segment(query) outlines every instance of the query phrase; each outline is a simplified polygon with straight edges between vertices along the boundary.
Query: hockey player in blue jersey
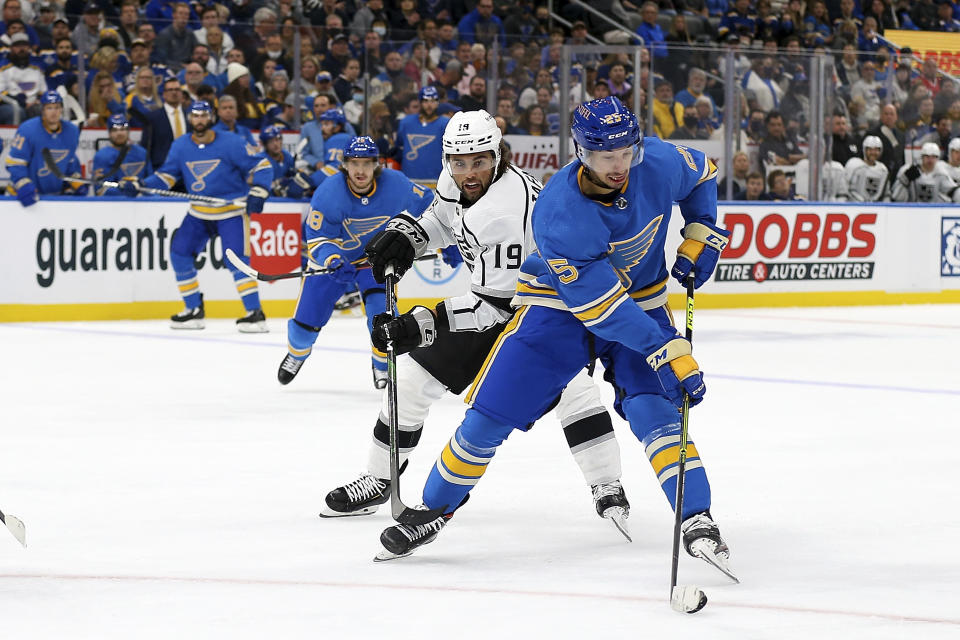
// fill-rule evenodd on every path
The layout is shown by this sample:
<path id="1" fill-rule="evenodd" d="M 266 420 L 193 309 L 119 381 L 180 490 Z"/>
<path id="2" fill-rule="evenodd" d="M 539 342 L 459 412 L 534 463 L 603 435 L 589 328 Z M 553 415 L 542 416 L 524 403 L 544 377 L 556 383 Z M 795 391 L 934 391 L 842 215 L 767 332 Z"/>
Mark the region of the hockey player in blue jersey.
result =
<path id="1" fill-rule="evenodd" d="M 338 173 L 326 179 L 314 193 L 306 223 L 306 240 L 311 268 L 331 270 L 330 274 L 304 277 L 294 316 L 288 323 L 288 352 L 277 371 L 280 384 L 288 384 L 296 375 L 309 355 L 320 331 L 328 321 L 339 298 L 355 283 L 362 296 L 370 330 L 375 315 L 385 311 L 384 285 L 375 282 L 363 251 L 366 240 L 385 225 L 391 217 L 404 210 L 416 217 L 431 204 L 433 197 L 431 190 L 412 183 L 399 172 L 378 166 L 378 145 L 366 136 L 352 139 L 344 151 L 344 161 Z M 375 387 L 382 388 L 386 379 L 386 354 L 374 348 L 372 362 Z"/>
<path id="2" fill-rule="evenodd" d="M 193 131 L 174 140 L 164 164 L 143 182 L 146 187 L 169 189 L 181 178 L 189 192 L 224 199 L 226 204 L 217 206 L 194 201 L 171 241 L 170 256 L 178 287 L 186 308 L 171 317 L 171 327 L 177 329 L 202 329 L 204 325 L 204 309 L 194 260 L 210 239 L 219 234 L 224 250 L 231 249 L 248 261 L 247 214 L 261 212 L 269 191 L 273 171 L 269 161 L 256 155 L 250 155 L 243 139 L 237 135 L 212 130 L 212 109 L 207 101 L 193 101 L 188 115 Z M 260 303 L 256 280 L 242 273 L 227 262 L 247 314 L 236 321 L 238 330 L 247 333 L 268 331 Z M 124 181 L 124 193 L 136 195 L 137 181 Z"/>
<path id="3" fill-rule="evenodd" d="M 446 508 L 446 514 L 423 526 L 396 525 L 383 531 L 381 560 L 404 556 L 433 539 L 483 475 L 497 448 L 515 428 L 522 428 L 541 415 L 564 386 L 597 354 L 616 393 L 615 407 L 643 445 L 667 499 L 674 501 L 681 425 L 679 410 L 685 393 L 694 405 L 704 399 L 705 387 L 689 342 L 678 334 L 666 303 L 668 274 L 664 258 L 666 236 L 673 203 L 677 201 L 686 224 L 672 275 L 682 282 L 693 272 L 697 287 L 709 279 L 729 235 L 716 224 L 716 168 L 702 153 L 653 138 L 642 139 L 636 117 L 614 97 L 588 102 L 574 110 L 572 132 L 577 159 L 559 171 L 541 192 L 532 213 L 532 231 L 537 250 L 523 263 L 513 304 L 521 307 L 501 335 L 468 394 L 470 409 L 434 466 L 424 487 L 423 502 L 427 508 Z M 728 570 L 729 551 L 710 515 L 710 486 L 693 440 L 688 442 L 687 491 L 682 507 L 684 544 L 689 553 Z M 391 261 L 402 271 L 410 266 L 408 241 L 369 256 L 374 272 Z M 396 323 L 390 331 L 395 343 L 424 334 L 423 327 Z"/>
<path id="4" fill-rule="evenodd" d="M 442 137 L 449 119 L 445 116 L 438 116 L 439 95 L 435 87 L 429 86 L 421 89 L 419 94 L 420 104 L 419 113 L 407 115 L 400 121 L 397 132 L 398 157 L 402 172 L 410 179 L 433 184 L 442 171 Z"/>
<path id="5" fill-rule="evenodd" d="M 142 146 L 129 142 L 129 122 L 124 114 L 115 114 L 108 119 L 107 127 L 110 144 L 98 150 L 93 159 L 93 180 L 119 182 L 125 179 L 145 179 L 147 171 L 147 158 L 146 151 Z M 116 187 L 110 188 L 99 186 L 98 195 L 115 196 L 123 195 L 122 190 Z"/>
<path id="6" fill-rule="evenodd" d="M 262 128 L 259 138 L 264 150 L 259 154 L 260 158 L 266 159 L 272 166 L 271 187 L 271 193 L 282 197 L 286 196 L 286 186 L 296 173 L 295 163 L 293 155 L 283 149 L 282 128 L 276 124 Z"/>
<path id="7" fill-rule="evenodd" d="M 51 157 L 64 176 L 79 176 L 81 172 L 76 152 L 79 140 L 79 130 L 77 126 L 63 119 L 63 98 L 55 91 L 47 91 L 41 96 L 42 114 L 23 122 L 18 128 L 11 144 L 6 163 L 11 179 L 10 192 L 18 198 L 23 206 L 30 206 L 37 202 L 39 194 L 53 194 L 86 195 L 87 186 L 68 182 L 58 177 L 46 166 L 42 151 L 49 148 Z"/>
<path id="8" fill-rule="evenodd" d="M 324 112 L 319 118 L 324 139 L 324 161 L 327 166 L 339 167 L 344 157 L 344 150 L 351 141 L 352 136 L 345 132 L 346 119 L 342 110 L 338 108 L 333 108 Z"/>

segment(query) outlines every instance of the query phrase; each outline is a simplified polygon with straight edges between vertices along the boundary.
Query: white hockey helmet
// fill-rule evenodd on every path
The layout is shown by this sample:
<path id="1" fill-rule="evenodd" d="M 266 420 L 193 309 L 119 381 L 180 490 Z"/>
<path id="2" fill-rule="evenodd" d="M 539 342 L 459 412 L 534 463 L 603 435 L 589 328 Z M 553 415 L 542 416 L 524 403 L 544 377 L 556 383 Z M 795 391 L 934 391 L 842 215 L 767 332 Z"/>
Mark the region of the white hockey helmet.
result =
<path id="1" fill-rule="evenodd" d="M 951 139 L 948 145 L 948 151 L 960 150 L 960 137 L 956 137 Z"/>
<path id="2" fill-rule="evenodd" d="M 502 134 L 494 118 L 483 109 L 475 111 L 463 111 L 455 113 L 447 124 L 442 139 L 444 168 L 453 176 L 453 172 L 449 164 L 449 155 L 455 155 L 477 153 L 487 151 L 492 151 L 494 155 L 494 169 L 499 166 L 501 158 L 500 145 L 502 138 Z"/>
<path id="3" fill-rule="evenodd" d="M 869 148 L 873 148 L 882 149 L 883 145 L 879 137 L 874 135 L 870 135 L 863 138 L 862 148 L 865 150 Z"/>
<path id="4" fill-rule="evenodd" d="M 937 143 L 933 142 L 927 142 L 922 145 L 921 150 L 921 156 L 933 156 L 940 157 L 941 153 L 940 147 Z"/>

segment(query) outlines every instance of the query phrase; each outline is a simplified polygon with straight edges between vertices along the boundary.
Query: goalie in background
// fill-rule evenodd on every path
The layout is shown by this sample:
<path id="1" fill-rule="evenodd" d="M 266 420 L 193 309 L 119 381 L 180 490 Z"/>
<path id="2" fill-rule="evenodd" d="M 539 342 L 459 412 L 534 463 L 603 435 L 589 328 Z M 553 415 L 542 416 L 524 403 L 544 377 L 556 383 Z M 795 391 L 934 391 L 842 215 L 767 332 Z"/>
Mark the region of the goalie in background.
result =
<path id="1" fill-rule="evenodd" d="M 193 201 L 171 242 L 170 256 L 178 287 L 186 308 L 171 317 L 171 327 L 175 329 L 202 329 L 204 325 L 204 308 L 194 261 L 209 241 L 219 235 L 224 249 L 231 249 L 249 264 L 248 221 L 246 214 L 261 212 L 269 193 L 273 172 L 269 159 L 249 154 L 245 141 L 239 135 L 212 130 L 212 108 L 207 101 L 193 101 L 188 116 L 193 131 L 174 140 L 163 166 L 142 182 L 145 187 L 170 190 L 181 178 L 189 193 L 224 199 L 225 205 L 214 205 Z M 228 265 L 247 314 L 236 321 L 239 332 L 267 332 L 266 320 L 260 304 L 256 280 Z M 139 181 L 127 180 L 121 184 L 125 195 L 135 196 L 139 191 Z"/>
<path id="2" fill-rule="evenodd" d="M 49 149 L 51 156 L 64 176 L 80 176 L 81 168 L 76 154 L 79 138 L 79 130 L 77 126 L 63 119 L 63 99 L 57 91 L 49 90 L 41 96 L 41 115 L 23 122 L 18 128 L 10 147 L 10 152 L 6 160 L 6 165 L 11 177 L 9 192 L 17 197 L 23 206 L 28 207 L 37 202 L 39 194 L 70 195 L 87 195 L 87 185 L 65 181 L 52 172 L 46 165 L 42 153 L 43 149 Z"/>

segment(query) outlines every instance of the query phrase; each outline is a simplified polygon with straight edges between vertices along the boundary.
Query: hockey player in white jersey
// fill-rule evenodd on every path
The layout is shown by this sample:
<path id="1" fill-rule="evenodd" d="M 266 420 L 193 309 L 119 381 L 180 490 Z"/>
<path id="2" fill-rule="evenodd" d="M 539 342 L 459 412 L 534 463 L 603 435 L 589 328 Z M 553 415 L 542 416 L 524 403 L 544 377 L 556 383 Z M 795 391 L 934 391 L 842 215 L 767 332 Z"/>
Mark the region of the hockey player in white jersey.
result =
<path id="1" fill-rule="evenodd" d="M 888 200 L 889 196 L 888 180 L 889 174 L 888 168 L 879 161 L 882 151 L 882 143 L 879 137 L 870 135 L 864 138 L 862 145 L 863 159 L 855 157 L 849 159 L 845 167 L 849 198 L 853 202 L 880 202 Z"/>
<path id="2" fill-rule="evenodd" d="M 505 324 L 515 315 L 511 304 L 523 260 L 534 250 L 529 228 L 530 215 L 542 186 L 536 179 L 513 166 L 504 156 L 501 132 L 490 115 L 483 110 L 456 113 L 445 128 L 442 140 L 444 170 L 439 177 L 434 202 L 418 219 L 400 213 L 367 246 L 375 280 L 383 282 L 385 265 L 393 262 L 400 277 L 418 255 L 456 244 L 471 272 L 471 288 L 466 294 L 441 301 L 434 310 L 419 306 L 395 319 L 385 313 L 374 321 L 373 340 L 383 350 L 390 338 L 399 357 L 397 362 L 399 449 L 401 466 L 417 444 L 431 404 L 448 391 L 459 395 L 474 380 Z M 555 409 L 570 448 L 592 492 L 596 510 L 601 517 L 609 518 L 629 540 L 625 522 L 630 508 L 620 482 L 620 455 L 609 415 L 600 400 L 599 391 L 585 368 L 571 381 L 559 398 Z M 371 514 L 390 497 L 387 393 L 374 430 L 366 472 L 355 480 L 328 493 L 321 517 Z"/>
<path id="3" fill-rule="evenodd" d="M 960 186 L 960 137 L 951 139 L 948 145 L 948 161 L 940 161 L 939 164 L 956 183 Z"/>
<path id="4" fill-rule="evenodd" d="M 957 201 L 960 196 L 958 185 L 948 174 L 939 161 L 941 151 L 939 145 L 933 142 L 927 142 L 922 145 L 920 162 L 903 166 L 898 172 L 892 188 L 892 200 L 896 202 L 908 202 L 937 203 Z"/>

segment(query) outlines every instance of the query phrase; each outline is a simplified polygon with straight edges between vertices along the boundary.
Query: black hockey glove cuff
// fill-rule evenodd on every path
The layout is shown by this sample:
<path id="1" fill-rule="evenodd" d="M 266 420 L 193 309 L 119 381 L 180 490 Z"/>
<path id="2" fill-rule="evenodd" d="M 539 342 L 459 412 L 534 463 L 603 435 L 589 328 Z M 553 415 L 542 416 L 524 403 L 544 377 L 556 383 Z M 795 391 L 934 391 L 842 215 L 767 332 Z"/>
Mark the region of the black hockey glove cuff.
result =
<path id="1" fill-rule="evenodd" d="M 377 314 L 374 318 L 371 336 L 374 346 L 381 351 L 387 351 L 388 342 L 392 340 L 395 352 L 398 356 L 419 347 L 432 345 L 435 337 L 435 319 L 432 311 L 426 307 L 416 306 L 409 312 L 394 318 L 389 313 Z"/>
<path id="2" fill-rule="evenodd" d="M 385 228 L 366 244 L 365 250 L 372 268 L 372 274 L 378 283 L 385 282 L 384 272 L 388 264 L 393 263 L 395 267 L 395 274 L 398 279 L 411 267 L 415 258 L 425 250 L 429 239 L 426 233 L 416 220 L 405 213 L 401 213 L 389 221 Z"/>

